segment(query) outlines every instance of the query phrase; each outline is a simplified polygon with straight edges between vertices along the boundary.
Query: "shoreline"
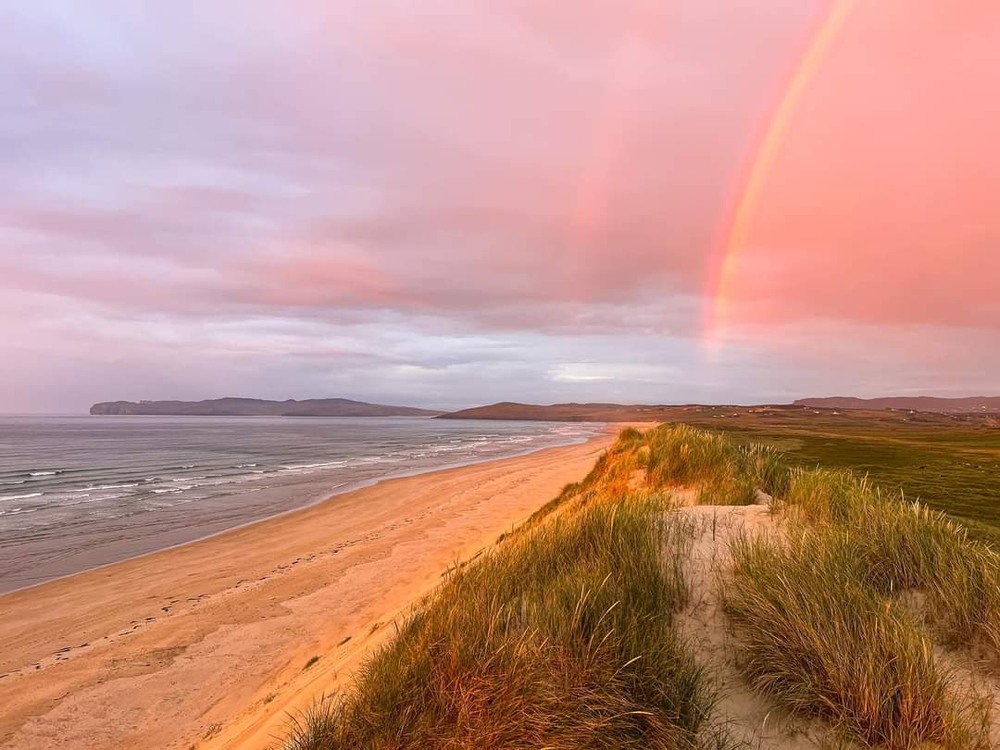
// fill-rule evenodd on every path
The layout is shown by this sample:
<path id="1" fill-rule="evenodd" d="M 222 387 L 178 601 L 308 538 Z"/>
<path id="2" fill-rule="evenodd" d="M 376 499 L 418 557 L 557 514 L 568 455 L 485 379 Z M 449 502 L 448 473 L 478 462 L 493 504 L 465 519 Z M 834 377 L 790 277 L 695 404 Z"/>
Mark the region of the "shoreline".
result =
<path id="1" fill-rule="evenodd" d="M 600 430 L 593 436 L 557 444 L 518 451 L 500 458 L 492 457 L 470 460 L 390 473 L 380 477 L 346 482 L 324 491 L 315 493 L 302 504 L 259 518 L 246 521 L 193 538 L 124 557 L 11 589 L 0 590 L 0 605 L 4 597 L 114 566 L 212 539 L 225 534 L 264 523 L 316 507 L 348 494 L 394 480 L 420 476 L 528 456 L 552 449 L 582 445 L 605 434 L 616 426 L 609 423 L 593 423 Z M 437 417 L 409 417 L 413 419 L 434 419 Z"/>
<path id="2" fill-rule="evenodd" d="M 529 454 L 389 479 L 204 539 L 2 594 L 0 697 L 6 708 L 0 723 L 0 748 L 266 747 L 287 723 L 287 713 L 299 711 L 346 679 L 378 640 L 393 629 L 387 625 L 435 587 L 455 561 L 471 559 L 557 494 L 566 483 L 581 480 L 624 424 L 609 426 L 584 443 L 542 449 Z"/>

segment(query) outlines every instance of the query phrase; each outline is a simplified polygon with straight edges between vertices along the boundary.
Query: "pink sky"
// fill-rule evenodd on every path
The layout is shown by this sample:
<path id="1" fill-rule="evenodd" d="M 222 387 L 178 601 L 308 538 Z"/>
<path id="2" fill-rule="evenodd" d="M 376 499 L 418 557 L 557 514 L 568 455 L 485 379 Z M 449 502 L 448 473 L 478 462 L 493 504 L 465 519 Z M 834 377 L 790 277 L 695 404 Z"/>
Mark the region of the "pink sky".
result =
<path id="1" fill-rule="evenodd" d="M 943 4 L 929 0 L 904 3 L 857 3 L 837 42 L 802 101 L 768 175 L 731 291 L 735 315 L 748 322 L 770 323 L 785 318 L 829 318 L 881 326 L 926 325 L 1000 330 L 1000 202 L 1000 145 L 994 143 L 1000 119 L 1000 99 L 995 94 L 1000 74 L 1000 9 L 981 0 Z"/>
<path id="2" fill-rule="evenodd" d="M 966 394 L 1000 392 L 1000 209 L 1000 98 L 1000 9 L 983 0 L 858 0 L 795 101 L 787 94 L 830 10 L 826 0 L 682 0 L 567 3 L 533 0 L 390 2 L 217 2 L 200 6 L 99 0 L 93 3 L 16 3 L 0 11 L 0 150 L 5 172 L 0 207 L 0 411 L 80 411 L 93 401 L 116 398 L 293 397 L 336 396 L 447 406 L 502 400 L 780 401 L 805 395 Z M 733 217 L 754 172 L 760 181 L 724 275 L 720 264 Z"/>

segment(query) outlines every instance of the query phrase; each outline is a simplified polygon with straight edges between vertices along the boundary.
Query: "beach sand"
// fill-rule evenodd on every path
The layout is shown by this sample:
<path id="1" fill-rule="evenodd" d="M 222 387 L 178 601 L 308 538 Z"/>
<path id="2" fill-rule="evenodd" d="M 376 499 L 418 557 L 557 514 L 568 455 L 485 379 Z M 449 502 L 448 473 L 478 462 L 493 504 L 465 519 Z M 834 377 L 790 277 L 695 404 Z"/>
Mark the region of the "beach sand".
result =
<path id="1" fill-rule="evenodd" d="M 623 424 L 583 445 L 548 449 L 531 455 L 389 481 L 331 499 L 313 507 L 207 539 L 0 597 L 0 748 L 249 748 L 274 746 L 293 715 L 347 681 L 366 655 L 393 630 L 392 621 L 437 585 L 450 565 L 474 556 L 556 495 L 564 485 L 583 478 Z"/>

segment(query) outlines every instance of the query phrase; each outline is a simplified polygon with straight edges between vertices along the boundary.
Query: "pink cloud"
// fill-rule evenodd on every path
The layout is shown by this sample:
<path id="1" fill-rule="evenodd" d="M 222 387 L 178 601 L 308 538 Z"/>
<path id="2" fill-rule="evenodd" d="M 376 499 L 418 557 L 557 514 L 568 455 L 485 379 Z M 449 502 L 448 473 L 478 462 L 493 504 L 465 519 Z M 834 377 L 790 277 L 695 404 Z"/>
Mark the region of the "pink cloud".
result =
<path id="1" fill-rule="evenodd" d="M 712 273 L 712 248 L 747 152 L 827 0 L 703 0 L 566 3 L 562 0 L 371 2 L 208 3 L 197 10 L 166 4 L 142 10 L 107 0 L 80 7 L 59 1 L 18 10 L 0 32 L 0 73 L 15 83 L 0 133 L 6 192 L 0 205 L 0 337 L 24 371 L 11 377 L 30 390 L 65 352 L 84 374 L 72 392 L 81 394 L 110 377 L 107 357 L 140 362 L 115 384 L 168 372 L 194 396 L 196 377 L 260 392 L 290 381 L 317 387 L 336 369 L 343 390 L 355 379 L 401 389 L 408 381 L 455 399 L 488 381 L 495 395 L 521 384 L 544 401 L 547 393 L 600 395 L 546 373 L 684 373 L 667 399 L 794 391 L 796 381 L 817 388 L 868 372 L 874 384 L 891 361 L 920 363 L 928 375 L 907 385 L 978 381 L 949 359 L 917 359 L 913 341 L 934 341 L 951 354 L 980 344 L 999 325 L 992 287 L 999 275 L 995 210 L 1000 154 L 988 138 L 999 113 L 990 86 L 999 73 L 995 16 L 983 2 L 864 4 L 803 103 L 771 173 L 732 292 L 739 329 L 724 372 L 708 368 L 698 348 L 701 293 Z M 864 364 L 872 346 L 890 354 L 875 367 Z M 836 350 L 836 367 L 818 365 Z M 823 334 L 808 347 L 808 330 Z"/>
<path id="2" fill-rule="evenodd" d="M 1000 71 L 1000 18 L 992 4 L 979 0 L 943 4 L 927 0 L 859 4 L 795 116 L 761 196 L 750 236 L 730 285 L 730 319 L 761 323 L 821 318 L 881 325 L 935 324 L 1000 330 L 1000 306 L 995 285 L 1000 276 L 1000 219 L 995 198 L 1000 192 L 1000 151 L 996 144 L 996 126 L 1000 119 L 1000 102 L 994 94 Z"/>

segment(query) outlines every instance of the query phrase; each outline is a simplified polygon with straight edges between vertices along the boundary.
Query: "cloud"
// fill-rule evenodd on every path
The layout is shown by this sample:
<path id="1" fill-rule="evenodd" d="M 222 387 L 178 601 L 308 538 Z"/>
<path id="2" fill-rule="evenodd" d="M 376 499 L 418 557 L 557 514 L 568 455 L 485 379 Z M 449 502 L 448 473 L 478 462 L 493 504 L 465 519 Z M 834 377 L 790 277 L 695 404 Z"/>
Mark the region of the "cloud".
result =
<path id="1" fill-rule="evenodd" d="M 850 391 L 867 364 L 861 346 L 811 345 L 808 334 L 868 343 L 894 355 L 879 366 L 917 361 L 907 345 L 917 328 L 934 342 L 978 342 L 998 325 L 990 280 L 997 277 L 996 220 L 989 211 L 997 150 L 978 142 L 992 116 L 988 97 L 962 98 L 983 88 L 996 67 L 989 16 L 972 16 L 976 3 L 934 19 L 929 3 L 909 20 L 896 2 L 866 10 L 800 114 L 770 178 L 734 290 L 727 350 L 709 358 L 699 340 L 718 233 L 751 150 L 825 1 L 777 0 L 765 12 L 752 0 L 599 1 L 568 9 L 563 0 L 431 0 L 421 3 L 221 1 L 198 6 L 101 0 L 86 7 L 61 2 L 5 8 L 0 26 L 0 83 L 6 93 L 0 136 L 5 182 L 0 213 L 0 356 L 15 364 L 0 386 L 0 409 L 77 409 L 98 398 L 341 395 L 454 406 L 495 399 L 751 400 L 805 394 L 809 388 Z M 963 371 L 958 351 L 954 362 L 930 362 L 919 382 L 928 387 L 983 381 Z M 940 59 L 956 61 L 943 73 L 903 44 L 912 25 Z M 948 71 L 968 78 L 960 92 L 939 93 Z M 908 111 L 921 121 L 903 129 Z M 919 387 L 901 373 L 899 387 Z M 821 352 L 838 350 L 833 367 Z"/>
<path id="2" fill-rule="evenodd" d="M 1000 307 L 994 285 L 1000 277 L 1000 229 L 994 197 L 1000 190 L 1000 154 L 995 137 L 1000 105 L 991 93 L 1000 74 L 1000 18 L 986 2 L 963 0 L 943 6 L 931 0 L 859 4 L 791 122 L 759 200 L 750 235 L 729 284 L 731 319 L 768 325 L 779 321 L 831 319 L 887 328 L 908 326 L 974 328 L 1000 332 Z"/>

